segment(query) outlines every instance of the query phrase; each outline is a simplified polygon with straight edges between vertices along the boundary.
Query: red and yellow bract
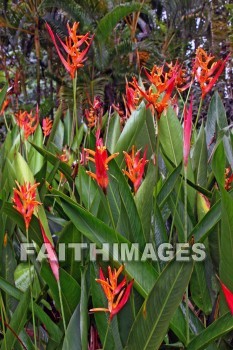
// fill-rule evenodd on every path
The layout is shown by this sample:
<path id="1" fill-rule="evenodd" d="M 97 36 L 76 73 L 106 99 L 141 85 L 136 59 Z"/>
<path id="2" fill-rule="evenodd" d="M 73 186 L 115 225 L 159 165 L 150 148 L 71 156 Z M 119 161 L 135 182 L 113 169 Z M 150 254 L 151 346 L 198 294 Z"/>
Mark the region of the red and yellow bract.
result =
<path id="1" fill-rule="evenodd" d="M 105 146 L 103 144 L 103 140 L 97 136 L 96 144 L 96 148 L 95 151 L 88 149 L 83 149 L 88 152 L 92 157 L 88 156 L 87 159 L 95 163 L 96 171 L 95 173 L 88 171 L 87 172 L 88 175 L 95 179 L 99 186 L 103 189 L 104 193 L 106 193 L 107 187 L 109 182 L 108 175 L 108 163 L 113 159 L 118 156 L 119 153 L 115 153 L 111 155 L 108 157 L 107 151 Z"/>
<path id="2" fill-rule="evenodd" d="M 50 26 L 46 22 L 46 26 L 50 36 L 56 48 L 58 54 L 64 66 L 69 73 L 73 80 L 76 72 L 78 68 L 83 67 L 83 63 L 86 59 L 86 55 L 88 51 L 94 37 L 95 36 L 89 37 L 89 33 L 82 35 L 77 35 L 79 23 L 75 21 L 72 27 L 67 22 L 68 36 L 66 38 L 65 43 L 57 36 L 59 41 L 67 55 L 67 61 L 63 56 L 59 48 L 54 34 Z M 84 46 L 84 48 L 81 52 L 81 46 Z"/>
<path id="3" fill-rule="evenodd" d="M 101 268 L 99 273 L 101 277 L 95 281 L 101 285 L 105 295 L 108 301 L 108 308 L 94 308 L 89 311 L 93 312 L 97 312 L 102 311 L 110 313 L 110 320 L 122 309 L 129 299 L 134 280 L 133 280 L 127 284 L 125 276 L 118 285 L 118 278 L 120 274 L 124 269 L 124 265 L 121 265 L 118 270 L 114 269 L 112 270 L 110 266 L 108 266 L 108 278 L 105 277 Z"/>
<path id="4" fill-rule="evenodd" d="M 17 188 L 14 188 L 13 196 L 12 201 L 13 199 L 14 206 L 13 207 L 23 216 L 26 228 L 28 230 L 32 216 L 35 210 L 41 203 L 36 200 L 36 189 L 40 183 L 36 183 L 32 185 L 28 182 L 26 182 L 22 185 L 21 185 L 16 181 Z"/>
<path id="5" fill-rule="evenodd" d="M 134 147 L 133 145 L 131 154 L 126 153 L 128 152 L 123 152 L 125 156 L 125 160 L 128 170 L 122 170 L 125 175 L 130 179 L 133 184 L 134 188 L 134 193 L 136 193 L 141 184 L 143 177 L 145 169 L 145 166 L 148 161 L 147 159 L 146 161 L 146 148 L 145 150 L 142 158 L 140 158 L 140 150 L 135 153 L 135 145 Z"/>

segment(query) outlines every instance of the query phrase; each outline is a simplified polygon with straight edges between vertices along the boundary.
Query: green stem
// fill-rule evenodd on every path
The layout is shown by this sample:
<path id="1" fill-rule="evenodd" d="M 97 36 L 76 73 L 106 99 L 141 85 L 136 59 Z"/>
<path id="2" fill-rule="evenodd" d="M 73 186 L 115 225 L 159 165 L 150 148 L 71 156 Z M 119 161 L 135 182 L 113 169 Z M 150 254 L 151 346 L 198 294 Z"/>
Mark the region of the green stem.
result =
<path id="1" fill-rule="evenodd" d="M 1 311 L 1 315 L 2 327 L 4 343 L 5 349 L 7 349 L 6 338 L 6 334 L 5 323 L 4 319 L 5 321 L 3 309 L 4 306 L 1 291 L 0 293 L 0 297 Z"/>
<path id="2" fill-rule="evenodd" d="M 197 125 L 200 114 L 201 109 L 203 101 L 203 99 L 201 98 L 198 110 L 197 116 L 195 121 L 194 128 L 196 130 Z"/>
<path id="3" fill-rule="evenodd" d="M 106 196 L 107 205 L 109 214 L 114 231 L 115 229 L 115 225 L 111 209 L 108 197 Z"/>
<path id="4" fill-rule="evenodd" d="M 184 166 L 184 207 L 184 241 L 187 242 L 188 234 L 188 221 L 187 202 L 187 166 Z M 187 286 L 185 294 L 186 315 L 186 334 L 187 342 L 188 344 L 190 339 L 189 326 L 189 309 L 188 290 L 188 286 Z"/>
<path id="5" fill-rule="evenodd" d="M 3 116 L 6 128 L 9 133 L 10 131 L 10 129 L 7 122 L 6 117 L 4 112 L 3 115 Z"/>
<path id="6" fill-rule="evenodd" d="M 61 290 L 60 279 L 58 282 L 59 300 L 60 298 L 61 311 L 63 323 L 64 331 L 66 335 L 66 323 L 65 319 L 64 308 L 62 298 Z"/>
<path id="7" fill-rule="evenodd" d="M 77 97 L 76 93 L 77 81 L 77 73 L 76 71 L 75 76 L 72 81 L 73 83 L 73 120 L 71 132 L 71 146 L 74 139 L 75 131 L 75 127 L 76 129 L 76 135 L 78 132 L 78 128 L 77 111 Z"/>
<path id="8" fill-rule="evenodd" d="M 28 257 L 29 274 L 30 284 L 30 290 L 31 306 L 32 316 L 33 326 L 34 340 L 34 344 L 36 350 L 37 348 L 36 331 L 35 314 L 34 309 L 33 292 L 33 281 L 31 273 L 31 269 L 30 258 Z M 27 227 L 26 232 L 27 241 L 29 244 L 29 238 L 28 229 Z"/>
<path id="9" fill-rule="evenodd" d="M 103 345 L 102 350 L 104 350 L 106 345 L 107 340 L 110 327 L 110 321 L 108 321 L 108 325 L 107 330 L 105 336 L 104 342 Z"/>

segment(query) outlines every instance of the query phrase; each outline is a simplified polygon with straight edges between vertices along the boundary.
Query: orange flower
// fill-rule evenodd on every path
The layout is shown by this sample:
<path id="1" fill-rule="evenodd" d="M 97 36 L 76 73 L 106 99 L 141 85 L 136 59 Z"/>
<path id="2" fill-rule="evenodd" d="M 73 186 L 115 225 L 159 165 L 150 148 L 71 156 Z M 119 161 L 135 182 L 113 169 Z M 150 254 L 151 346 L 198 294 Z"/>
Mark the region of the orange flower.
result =
<path id="1" fill-rule="evenodd" d="M 229 167 L 225 169 L 225 188 L 228 192 L 231 189 L 233 181 L 233 173 L 231 172 L 231 168 Z"/>
<path id="2" fill-rule="evenodd" d="M 28 113 L 27 111 L 21 112 L 23 111 L 19 111 L 19 112 L 15 114 L 16 123 L 18 124 L 20 128 L 24 130 L 24 135 L 26 140 L 27 140 L 29 136 L 35 132 L 37 127 L 39 123 L 39 114 L 38 105 L 34 116 L 33 117 L 32 112 Z"/>
<path id="3" fill-rule="evenodd" d="M 35 210 L 41 203 L 37 201 L 36 200 L 36 188 L 38 187 L 39 183 L 35 183 L 34 185 L 30 185 L 32 184 L 26 182 L 22 185 L 20 185 L 16 180 L 17 187 L 19 188 L 13 188 L 14 192 L 12 200 L 13 200 L 14 205 L 13 207 L 23 216 L 26 228 L 28 230 L 31 219 L 33 214 Z"/>
<path id="4" fill-rule="evenodd" d="M 70 154 L 69 150 L 65 147 L 63 149 L 63 153 L 61 155 L 57 155 L 57 158 L 61 161 L 65 163 L 68 163 L 70 159 Z M 61 171 L 60 174 L 60 180 L 61 182 L 64 178 L 65 177 L 63 173 Z"/>
<path id="5" fill-rule="evenodd" d="M 106 193 L 106 191 L 108 184 L 108 173 L 107 175 L 108 168 L 108 164 L 113 158 L 117 157 L 119 153 L 115 153 L 108 157 L 107 151 L 105 146 L 103 146 L 103 140 L 97 136 L 96 145 L 96 149 L 95 151 L 88 149 L 83 149 L 88 152 L 92 157 L 87 156 L 87 159 L 95 163 L 96 169 L 96 173 L 90 172 L 92 171 L 87 171 L 88 175 L 95 179 L 99 186 L 103 189 L 104 193 Z"/>
<path id="6" fill-rule="evenodd" d="M 131 116 L 129 115 L 131 115 L 133 111 L 135 111 L 139 103 L 140 98 L 140 94 L 138 90 L 131 87 L 129 85 L 128 81 L 126 81 L 126 95 L 124 99 L 125 108 L 126 112 L 126 118 Z"/>
<path id="7" fill-rule="evenodd" d="M 136 90 L 140 93 L 141 97 L 146 99 L 148 103 L 146 107 L 148 108 L 151 105 L 157 113 L 158 118 L 160 118 L 162 113 L 168 106 L 169 101 L 173 90 L 174 89 L 176 76 L 175 75 L 171 78 L 164 82 L 160 79 L 160 72 L 159 70 L 159 75 L 157 76 L 153 73 L 152 77 L 147 73 L 148 79 L 150 76 L 150 79 L 153 85 L 151 85 L 147 91 L 143 90 L 139 85 L 134 76 L 133 81 L 131 84 Z"/>
<path id="8" fill-rule="evenodd" d="M 130 179 L 133 184 L 134 188 L 134 193 L 136 193 L 141 184 L 145 168 L 145 166 L 148 161 L 147 159 L 146 161 L 146 148 L 143 155 L 143 158 L 140 159 L 140 150 L 135 153 L 135 145 L 134 147 L 133 145 L 131 154 L 126 153 L 128 152 L 123 152 L 125 156 L 125 160 L 128 170 L 129 171 L 123 170 L 122 170 L 125 175 Z"/>
<path id="9" fill-rule="evenodd" d="M 53 124 L 53 121 L 48 117 L 47 117 L 43 119 L 42 124 L 42 128 L 44 136 L 46 137 L 50 135 Z"/>
<path id="10" fill-rule="evenodd" d="M 100 311 L 109 312 L 110 316 L 110 320 L 122 309 L 127 302 L 129 298 L 133 284 L 134 280 L 127 284 L 125 276 L 122 281 L 118 285 L 118 278 L 120 274 L 124 268 L 124 265 L 121 265 L 117 272 L 115 268 L 112 272 L 110 265 L 108 268 L 108 278 L 105 277 L 101 268 L 100 269 L 100 278 L 95 281 L 101 284 L 105 295 L 108 301 L 108 308 L 94 308 L 89 311 L 93 312 L 98 312 Z"/>
<path id="11" fill-rule="evenodd" d="M 0 116 L 3 115 L 10 102 L 10 99 L 5 99 L 7 100 L 4 100 L 0 113 Z"/>
<path id="12" fill-rule="evenodd" d="M 92 104 L 90 100 L 89 102 L 90 106 L 90 109 L 85 109 L 85 116 L 88 122 L 88 127 L 91 128 L 96 127 L 98 124 L 99 122 L 99 127 L 101 127 L 101 122 L 103 111 L 103 104 L 99 96 L 96 96 Z"/>
<path id="13" fill-rule="evenodd" d="M 69 73 L 73 80 L 76 72 L 78 68 L 83 67 L 83 63 L 86 59 L 86 55 L 88 51 L 93 40 L 94 36 L 90 38 L 88 33 L 84 35 L 77 35 L 77 31 L 79 24 L 78 22 L 75 22 L 71 28 L 67 22 L 67 27 L 69 36 L 66 39 L 65 43 L 57 36 L 58 39 L 64 50 L 67 54 L 67 61 L 63 56 L 57 44 L 56 39 L 52 30 L 50 26 L 46 22 L 46 27 L 55 46 L 58 54 L 62 62 L 66 69 Z M 84 45 L 86 47 L 81 52 L 80 47 Z"/>
<path id="14" fill-rule="evenodd" d="M 196 78 L 200 85 L 201 91 L 202 89 L 202 98 L 203 100 L 206 95 L 212 88 L 223 71 L 225 67 L 225 65 L 230 56 L 230 54 L 223 60 L 219 60 L 215 62 L 213 62 L 215 56 L 208 55 L 203 49 L 199 47 L 196 52 L 196 56 L 194 64 L 193 72 Z"/>

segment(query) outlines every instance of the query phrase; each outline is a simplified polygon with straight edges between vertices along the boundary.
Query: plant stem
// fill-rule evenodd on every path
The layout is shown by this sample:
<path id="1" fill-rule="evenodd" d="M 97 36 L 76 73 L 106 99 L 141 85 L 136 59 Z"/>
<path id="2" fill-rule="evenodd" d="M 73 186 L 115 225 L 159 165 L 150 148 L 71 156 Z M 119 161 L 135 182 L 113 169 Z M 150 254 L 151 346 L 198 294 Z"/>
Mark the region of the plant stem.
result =
<path id="1" fill-rule="evenodd" d="M 34 340 L 34 344 L 36 350 L 37 348 L 36 331 L 35 315 L 34 310 L 33 292 L 33 281 L 31 273 L 31 269 L 30 258 L 28 257 L 29 274 L 30 284 L 30 290 L 31 304 L 32 316 L 33 326 Z M 26 232 L 27 241 L 29 244 L 29 240 L 28 229 L 27 227 Z"/>
<path id="2" fill-rule="evenodd" d="M 5 323 L 4 318 L 3 305 L 3 301 L 1 291 L 0 294 L 0 299 L 1 311 L 1 315 L 2 327 L 4 343 L 5 349 L 7 349 L 6 338 L 6 334 Z"/>
<path id="3" fill-rule="evenodd" d="M 195 121 L 194 128 L 196 130 L 197 125 L 200 114 L 203 101 L 203 99 L 201 98 L 198 110 L 197 116 Z"/>
<path id="4" fill-rule="evenodd" d="M 72 81 L 73 83 L 73 120 L 71 132 L 71 144 L 70 142 L 71 146 L 74 139 L 75 131 L 76 128 L 76 135 L 78 132 L 78 128 L 77 111 L 77 98 L 76 94 L 77 80 L 77 73 L 76 71 L 75 76 Z"/>
<path id="5" fill-rule="evenodd" d="M 59 299 L 60 299 L 61 311 L 63 323 L 64 331 L 66 335 L 66 323 L 65 319 L 64 308 L 62 298 L 61 289 L 60 280 L 56 283 L 58 283 Z"/>
<path id="6" fill-rule="evenodd" d="M 109 214 L 114 231 L 115 229 L 115 225 L 113 217 L 111 210 L 111 209 L 108 197 L 106 196 L 107 205 Z"/>
<path id="7" fill-rule="evenodd" d="M 184 207 L 184 241 L 187 242 L 188 236 L 188 221 L 187 202 L 187 166 L 184 166 Z M 186 313 L 186 333 L 187 343 L 189 343 L 190 336 L 189 331 L 189 309 L 188 290 L 188 286 L 187 286 L 185 294 Z"/>

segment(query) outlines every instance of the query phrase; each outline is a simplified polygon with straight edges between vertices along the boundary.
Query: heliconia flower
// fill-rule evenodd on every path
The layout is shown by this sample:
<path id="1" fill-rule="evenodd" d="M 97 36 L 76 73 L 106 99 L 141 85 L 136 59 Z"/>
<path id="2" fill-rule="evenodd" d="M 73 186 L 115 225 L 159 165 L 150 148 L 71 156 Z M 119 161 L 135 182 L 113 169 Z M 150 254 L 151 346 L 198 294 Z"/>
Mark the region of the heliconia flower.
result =
<path id="1" fill-rule="evenodd" d="M 110 266 L 108 266 L 108 278 L 105 277 L 101 268 L 100 269 L 100 278 L 95 281 L 100 284 L 108 301 L 108 308 L 94 308 L 89 311 L 93 312 L 97 312 L 102 311 L 110 313 L 110 320 L 122 309 L 129 299 L 134 280 L 133 280 L 127 284 L 125 276 L 118 285 L 118 277 L 125 267 L 122 264 L 118 270 L 114 269 L 112 270 Z"/>
<path id="2" fill-rule="evenodd" d="M 54 34 L 50 26 L 46 22 L 46 27 L 53 42 L 56 48 L 58 54 L 64 66 L 69 73 L 73 80 L 76 72 L 78 68 L 83 67 L 83 63 L 87 58 L 85 57 L 90 47 L 94 37 L 95 36 L 89 37 L 89 33 L 82 35 L 77 35 L 77 31 L 79 24 L 78 22 L 75 22 L 71 28 L 67 22 L 68 36 L 66 39 L 65 44 L 57 35 L 57 38 L 62 46 L 67 55 L 67 61 L 63 56 L 59 48 Z M 82 52 L 80 49 L 84 45 L 85 47 Z"/>
<path id="3" fill-rule="evenodd" d="M 51 132 L 53 124 L 53 121 L 48 117 L 47 117 L 43 119 L 42 123 L 42 127 L 43 133 L 45 137 L 49 136 Z"/>
<path id="4" fill-rule="evenodd" d="M 225 169 L 225 186 L 224 186 L 227 191 L 228 191 L 232 188 L 233 178 L 233 172 L 231 172 L 231 168 L 229 167 Z"/>
<path id="5" fill-rule="evenodd" d="M 192 126 L 192 115 L 193 101 L 193 97 L 191 97 L 190 105 L 188 111 L 185 105 L 184 115 L 184 119 L 183 138 L 183 158 L 184 166 L 187 167 L 188 163 L 188 159 L 190 151 L 191 138 Z"/>
<path id="6" fill-rule="evenodd" d="M 85 148 L 84 150 L 89 153 L 92 157 L 88 156 L 87 159 L 95 163 L 96 170 L 96 174 L 90 171 L 86 171 L 88 175 L 95 179 L 99 186 L 103 189 L 104 193 L 106 193 L 107 187 L 109 182 L 108 177 L 108 163 L 113 159 L 118 156 L 119 153 L 115 153 L 111 155 L 108 157 L 107 151 L 105 146 L 103 144 L 103 140 L 97 136 L 96 143 L 96 147 L 95 151 L 88 149 Z"/>
<path id="7" fill-rule="evenodd" d="M 129 85 L 128 81 L 126 79 L 126 93 L 124 98 L 123 96 L 125 108 L 126 114 L 126 118 L 129 118 L 133 112 L 134 111 L 135 111 L 139 103 L 140 98 L 140 94 L 138 90 L 139 89 L 135 89 Z"/>
<path id="8" fill-rule="evenodd" d="M 88 127 L 91 128 L 95 127 L 98 125 L 101 129 L 101 123 L 103 112 L 103 104 L 99 96 L 96 96 L 94 99 L 93 103 L 92 103 L 89 101 L 90 108 L 89 109 L 85 109 L 85 116 L 88 122 Z"/>
<path id="9" fill-rule="evenodd" d="M 2 107 L 0 111 L 0 116 L 2 116 L 7 108 L 10 102 L 10 99 L 5 99 L 7 100 L 4 100 Z"/>
<path id="10" fill-rule="evenodd" d="M 122 170 L 125 175 L 130 179 L 133 184 L 134 188 L 134 193 L 136 193 L 140 186 L 142 181 L 145 169 L 145 166 L 148 161 L 147 159 L 146 161 L 146 154 L 147 150 L 145 149 L 144 153 L 142 158 L 140 158 L 140 150 L 135 153 L 135 145 L 134 147 L 133 145 L 131 154 L 126 153 L 128 152 L 123 152 L 125 157 L 125 160 L 127 167 L 128 170 Z"/>
<path id="11" fill-rule="evenodd" d="M 221 288 L 223 292 L 228 306 L 232 315 L 233 315 L 233 292 L 229 290 L 223 282 L 218 278 L 220 282 Z"/>
<path id="12" fill-rule="evenodd" d="M 156 89 L 152 84 L 147 91 L 143 90 L 139 85 L 134 76 L 133 78 L 133 82 L 130 84 L 140 93 L 141 97 L 146 99 L 148 103 L 146 107 L 152 106 L 157 113 L 157 118 L 159 119 L 164 111 L 167 109 L 169 101 L 170 101 L 171 95 L 174 89 L 176 76 L 174 75 L 173 77 L 168 80 L 166 84 L 162 83 L 162 82 L 157 84 Z M 155 83 L 155 79 L 153 78 L 153 79 Z"/>
<path id="13" fill-rule="evenodd" d="M 62 151 L 63 151 L 63 153 L 59 155 L 57 155 L 57 158 L 61 161 L 67 164 L 69 163 L 70 159 L 70 152 L 65 146 Z M 63 173 L 61 171 L 60 174 L 60 180 L 61 182 L 64 178 L 65 177 Z"/>
<path id="14" fill-rule="evenodd" d="M 59 264 L 58 260 L 57 255 L 54 248 L 52 244 L 48 238 L 46 234 L 42 224 L 40 220 L 39 221 L 40 227 L 44 242 L 46 250 L 47 250 L 48 258 L 51 269 L 56 280 L 57 281 L 59 281 Z"/>
<path id="15" fill-rule="evenodd" d="M 222 73 L 225 67 L 226 63 L 230 56 L 230 54 L 223 60 L 219 60 L 215 62 L 213 62 L 215 56 L 208 55 L 203 49 L 199 47 L 196 52 L 196 56 L 193 69 L 193 73 L 195 76 L 200 85 L 200 87 L 202 91 L 202 98 L 203 100 L 206 95 L 209 91 L 210 91 L 217 80 Z"/>
<path id="16" fill-rule="evenodd" d="M 35 210 L 41 203 L 36 200 L 36 189 L 40 183 L 36 183 L 32 185 L 28 182 L 26 182 L 22 185 L 21 185 L 16 181 L 17 188 L 13 188 L 13 198 L 12 198 L 14 205 L 13 207 L 23 216 L 26 228 L 28 230 L 32 216 Z"/>
<path id="17" fill-rule="evenodd" d="M 39 123 L 39 111 L 38 106 L 37 106 L 35 115 L 32 114 L 32 112 L 28 113 L 27 111 L 23 111 L 25 112 L 20 111 L 17 113 L 15 115 L 16 122 L 20 128 L 24 130 L 24 136 L 26 140 L 27 140 L 29 136 L 35 132 Z"/>

